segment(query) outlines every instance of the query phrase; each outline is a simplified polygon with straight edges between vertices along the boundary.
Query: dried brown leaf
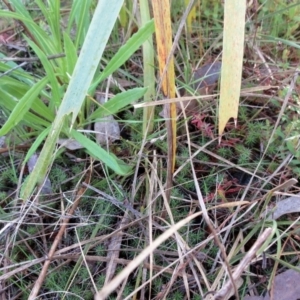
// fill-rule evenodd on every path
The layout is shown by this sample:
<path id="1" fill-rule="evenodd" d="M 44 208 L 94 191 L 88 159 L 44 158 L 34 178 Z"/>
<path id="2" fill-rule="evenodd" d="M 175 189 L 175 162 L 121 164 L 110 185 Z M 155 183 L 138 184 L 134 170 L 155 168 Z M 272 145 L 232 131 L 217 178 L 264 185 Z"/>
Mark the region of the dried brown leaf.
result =
<path id="1" fill-rule="evenodd" d="M 94 128 L 96 139 L 96 140 L 99 144 L 103 146 L 108 145 L 116 140 L 120 139 L 120 129 L 119 124 L 114 118 L 111 114 L 110 116 L 104 117 L 100 120 L 96 122 L 95 121 Z M 97 100 L 100 104 L 104 104 L 105 100 L 105 98 L 101 95 L 97 95 Z"/>
<path id="2" fill-rule="evenodd" d="M 273 288 L 274 286 L 272 300 L 297 300 L 299 299 L 300 291 L 300 284 L 299 286 L 300 278 L 300 268 L 298 272 L 294 270 L 288 270 L 276 276 L 275 278 Z M 257 297 L 259 296 L 247 296 L 243 299 L 246 300 L 269 300 L 272 298 L 268 295 L 264 297 L 263 296 Z"/>
<path id="3" fill-rule="evenodd" d="M 271 213 L 269 218 L 275 220 L 286 214 L 300 212 L 300 194 L 299 194 L 287 198 L 283 200 L 277 202 L 275 209 L 274 208 L 272 213 Z"/>
<path id="4" fill-rule="evenodd" d="M 96 141 L 101 145 L 106 145 L 111 143 L 115 141 L 116 140 L 120 139 L 120 130 L 119 123 L 115 120 L 113 116 L 106 116 L 108 117 L 104 117 L 101 121 L 97 122 L 95 122 L 94 128 L 96 137 Z"/>

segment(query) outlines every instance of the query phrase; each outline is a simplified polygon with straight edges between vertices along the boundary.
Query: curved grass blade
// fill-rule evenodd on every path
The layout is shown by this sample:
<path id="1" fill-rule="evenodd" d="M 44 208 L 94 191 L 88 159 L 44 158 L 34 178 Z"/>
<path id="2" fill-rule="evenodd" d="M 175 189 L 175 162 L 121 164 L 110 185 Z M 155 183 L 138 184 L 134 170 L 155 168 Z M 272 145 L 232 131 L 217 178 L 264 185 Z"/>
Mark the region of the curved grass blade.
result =
<path id="1" fill-rule="evenodd" d="M 55 109 L 59 106 L 61 97 L 59 85 L 57 79 L 55 75 L 54 70 L 52 65 L 47 57 L 40 48 L 27 38 L 26 39 L 27 41 L 30 46 L 34 51 L 39 58 L 45 70 L 50 83 L 51 83 L 52 95 L 52 100 L 50 104 L 56 106 L 51 108 Z"/>
<path id="2" fill-rule="evenodd" d="M 153 101 L 154 95 L 156 94 L 155 87 L 155 79 L 154 54 L 155 56 L 154 50 L 153 37 L 150 35 L 146 42 L 143 43 L 143 72 L 144 86 L 148 87 L 148 89 L 144 96 L 144 102 L 149 102 Z M 154 123 L 154 107 L 145 107 L 143 111 L 143 136 L 153 131 Z M 150 19 L 150 11 L 149 7 L 150 5 L 149 1 L 145 0 L 140 0 L 140 8 L 141 20 L 142 26 L 148 23 Z"/>
<path id="3" fill-rule="evenodd" d="M 106 116 L 111 115 L 116 113 L 129 104 L 139 99 L 144 95 L 147 90 L 147 88 L 135 88 L 118 94 L 114 97 L 108 101 L 99 108 L 92 113 L 89 117 L 88 120 L 92 121 L 98 118 L 102 118 Z"/>
<path id="4" fill-rule="evenodd" d="M 131 171 L 131 167 L 127 165 L 121 160 L 117 158 L 112 154 L 109 153 L 103 149 L 97 144 L 82 134 L 73 129 L 71 131 L 71 136 L 77 141 L 95 158 L 101 161 L 114 171 L 121 175 L 126 175 Z"/>
<path id="5" fill-rule="evenodd" d="M 48 127 L 40 133 L 40 135 L 36 138 L 34 142 L 31 146 L 26 155 L 25 159 L 24 159 L 22 164 L 25 165 L 30 157 L 36 152 L 38 148 L 45 139 L 50 130 L 50 127 Z"/>
<path id="6" fill-rule="evenodd" d="M 144 26 L 140 28 L 138 32 L 133 35 L 126 43 L 126 44 L 121 47 L 111 60 L 110 60 L 105 68 L 98 78 L 95 79 L 89 90 L 89 91 L 93 91 L 99 83 L 105 79 L 127 61 L 131 56 L 143 43 L 147 41 L 149 37 L 153 34 L 155 29 L 153 19 L 152 21 L 147 22 Z"/>
<path id="7" fill-rule="evenodd" d="M 7 134 L 7 133 L 23 119 L 24 115 L 28 112 L 31 107 L 33 102 L 37 97 L 48 81 L 48 78 L 44 78 L 27 91 L 25 95 L 20 100 L 14 108 L 10 115 L 8 119 L 0 130 L 0 136 Z"/>
<path id="8" fill-rule="evenodd" d="M 78 58 L 76 49 L 69 35 L 65 33 L 63 34 L 64 40 L 64 47 L 66 55 L 66 68 L 65 72 L 68 74 L 65 74 L 71 76 L 73 72 Z"/>

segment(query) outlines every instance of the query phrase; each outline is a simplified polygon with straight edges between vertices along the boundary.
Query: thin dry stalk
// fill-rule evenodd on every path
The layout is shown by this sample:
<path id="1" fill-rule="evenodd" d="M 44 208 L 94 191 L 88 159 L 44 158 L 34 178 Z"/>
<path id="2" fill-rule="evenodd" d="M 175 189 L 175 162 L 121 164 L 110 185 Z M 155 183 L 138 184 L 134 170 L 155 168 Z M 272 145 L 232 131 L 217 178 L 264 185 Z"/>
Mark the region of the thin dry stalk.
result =
<path id="1" fill-rule="evenodd" d="M 119 286 L 120 283 L 135 269 L 157 248 L 165 241 L 178 231 L 182 227 L 189 223 L 194 219 L 202 215 L 202 211 L 191 215 L 180 221 L 172 226 L 156 239 L 151 246 L 149 246 L 146 248 L 132 261 L 108 284 L 102 288 L 102 290 L 95 295 L 95 300 L 102 300 L 104 299 Z M 250 204 L 246 201 L 241 202 L 240 200 L 235 203 L 228 203 L 219 205 L 210 209 L 215 209 L 225 207 L 233 207 L 242 205 L 246 205 Z M 174 264 L 173 262 L 170 266 Z"/>
<path id="2" fill-rule="evenodd" d="M 94 281 L 93 277 L 90 271 L 90 269 L 87 262 L 85 258 L 85 254 L 84 251 L 80 245 L 80 248 L 81 256 L 83 260 L 89 275 L 95 291 L 96 289 L 97 291 L 96 285 Z M 76 236 L 78 240 L 80 240 L 78 234 L 77 230 L 75 230 Z M 75 278 L 75 275 L 72 280 L 72 282 Z"/>
<path id="3" fill-rule="evenodd" d="M 171 275 L 174 273 L 174 269 L 173 269 L 169 267 L 163 267 L 145 262 L 143 262 L 143 268 L 149 270 L 151 269 L 157 272 L 161 272 L 162 271 L 166 273 Z M 79 258 L 80 260 L 81 254 L 65 254 L 63 255 L 57 255 L 53 256 L 52 260 L 59 259 L 67 259 L 75 261 L 78 261 Z M 95 256 L 86 255 L 84 259 L 88 262 L 107 262 L 107 257 Z M 115 263 L 126 266 L 127 265 L 131 262 L 131 260 L 116 258 Z M 178 276 L 182 278 L 183 274 L 182 270 L 178 270 Z M 189 279 L 193 276 L 189 275 Z M 43 261 L 42 258 L 41 261 Z M 178 263 L 178 261 L 175 262 Z"/>
<path id="4" fill-rule="evenodd" d="M 69 222 L 70 218 L 66 218 L 65 222 L 62 225 L 54 241 L 50 250 L 47 258 L 48 258 L 45 262 L 40 274 L 30 294 L 28 299 L 30 300 L 34 300 L 37 296 L 40 289 L 45 278 L 53 256 L 60 241 L 62 237 Z M 86 187 L 81 187 L 78 192 L 75 200 L 72 206 L 68 212 L 67 215 L 69 217 L 73 215 L 75 211 L 78 206 L 80 201 L 86 190 Z M 92 164 L 89 169 L 87 171 L 85 182 L 87 184 L 90 182 L 92 173 Z"/>
<path id="5" fill-rule="evenodd" d="M 158 187 L 157 178 L 157 174 L 155 170 L 157 170 L 158 163 L 156 154 L 157 154 L 155 150 L 154 149 L 153 156 L 153 161 L 152 163 L 153 167 L 151 171 L 151 174 L 149 184 L 149 195 L 147 199 L 148 222 L 148 244 L 151 246 L 153 242 L 153 235 L 152 209 L 152 200 L 157 192 L 157 185 Z M 153 253 L 151 253 L 149 257 L 150 266 L 149 275 L 150 282 L 149 285 L 149 293 L 150 293 L 149 297 L 151 298 L 151 290 L 153 271 L 153 264 L 154 260 L 153 257 Z M 145 279 L 144 282 L 146 281 Z"/>
<path id="6" fill-rule="evenodd" d="M 178 255 L 180 260 L 180 264 L 181 266 L 186 265 L 183 258 L 183 252 L 186 253 L 189 249 L 189 247 L 185 244 L 184 239 L 180 236 L 178 232 L 176 232 L 175 235 L 176 240 L 178 247 Z M 166 194 L 162 192 L 162 196 L 164 200 L 164 205 L 171 221 L 171 223 L 174 227 L 175 224 L 171 208 Z M 187 299 L 190 299 L 190 296 L 188 282 L 186 273 L 184 268 L 183 275 L 184 273 L 183 278 L 186 291 Z M 157 182 L 161 190 L 162 191 L 163 191 L 163 187 L 162 183 L 158 177 L 156 170 L 152 164 L 150 163 L 151 166 L 154 173 L 155 175 L 156 173 Z M 167 294 L 171 286 L 172 285 L 168 285 L 169 289 L 166 289 L 165 293 Z M 176 276 L 175 277 L 174 275 L 173 280 L 175 280 Z"/>
<path id="7" fill-rule="evenodd" d="M 263 154 L 262 157 L 265 157 L 267 152 L 268 148 L 272 142 L 275 134 L 283 115 L 293 91 L 294 91 L 297 80 L 299 75 L 300 69 L 296 69 L 293 77 L 290 83 L 289 88 L 285 97 L 275 124 L 274 128 L 268 141 L 267 145 Z M 273 174 L 278 174 L 276 173 L 280 170 L 277 170 L 267 179 L 261 187 L 261 189 L 272 179 L 274 175 Z M 260 167 L 260 163 L 259 163 L 256 168 L 254 172 L 255 175 L 256 173 Z M 286 163 L 294 156 L 290 155 L 284 160 L 287 160 Z M 251 178 L 249 185 L 252 183 L 253 178 Z M 254 195 L 254 199 L 256 197 L 258 192 Z M 246 189 L 244 195 L 247 191 L 247 189 Z M 282 165 L 283 164 L 279 165 L 282 166 Z"/>
<path id="8" fill-rule="evenodd" d="M 119 289 L 118 294 L 116 300 L 122 300 L 123 294 L 123 292 L 126 286 L 128 277 L 127 277 L 122 284 L 121 288 Z"/>
<path id="9" fill-rule="evenodd" d="M 222 244 L 212 223 L 208 215 L 204 200 L 202 195 L 197 177 L 193 163 L 192 162 L 190 163 L 194 181 L 197 194 L 200 207 L 203 214 L 204 219 L 210 230 L 215 240 L 215 241 L 219 247 L 223 257 L 224 262 L 226 266 L 228 274 L 233 284 L 234 289 L 237 300 L 239 299 L 238 293 L 235 285 L 233 280 L 230 268 L 225 249 L 224 245 Z M 192 157 L 191 144 L 190 137 L 191 136 L 187 135 L 187 140 L 188 138 L 187 145 L 188 143 L 189 156 Z"/>
<path id="10" fill-rule="evenodd" d="M 21 25 L 21 26 L 24 30 L 27 36 L 38 45 L 40 45 L 39 43 L 32 34 L 30 30 L 27 27 L 23 21 L 19 20 L 17 20 L 17 23 Z M 11 12 L 15 12 L 12 6 L 11 5 L 7 0 L 3 0 L 3 1 L 7 7 Z"/>
<path id="11" fill-rule="evenodd" d="M 198 100 L 203 99 L 210 99 L 213 97 L 219 96 L 221 94 L 217 93 L 213 93 L 215 94 L 207 95 L 193 96 L 189 96 L 177 98 L 171 98 L 158 101 L 150 102 L 144 102 L 136 104 L 133 105 L 134 108 L 141 108 L 153 106 L 159 106 L 165 104 L 175 103 L 180 102 L 190 101 L 194 99 Z M 241 92 L 241 96 L 246 96 L 250 93 L 269 90 L 270 88 L 274 88 L 277 86 L 256 86 L 258 87 L 244 88 Z"/>
<path id="12" fill-rule="evenodd" d="M 206 244 L 214 239 L 214 238 L 211 234 L 206 240 L 202 241 L 195 247 L 191 250 L 184 254 L 184 257 L 189 255 L 193 255 L 194 252 L 199 250 L 203 248 Z M 241 202 L 242 201 L 237 201 L 236 203 L 232 202 L 232 203 L 221 204 L 211 208 L 212 210 L 221 208 L 238 206 L 249 205 L 249 202 L 245 201 Z M 179 258 L 170 263 L 167 267 L 164 268 L 153 276 L 152 280 L 158 277 L 165 272 L 166 269 L 169 269 L 173 266 L 179 263 Z M 149 283 L 149 280 L 143 284 L 137 289 L 126 297 L 124 300 L 128 300 L 133 298 L 132 297 L 136 292 L 140 290 Z M 229 228 L 226 227 L 219 232 L 221 233 Z M 194 280 L 195 278 L 197 276 L 194 276 Z M 200 211 L 200 215 L 202 214 Z M 204 277 L 206 276 L 201 275 Z M 203 274 L 203 273 L 204 272 L 200 273 Z M 205 278 L 202 279 L 205 280 Z M 192 275 L 187 275 L 190 276 Z"/>
<path id="13" fill-rule="evenodd" d="M 240 277 L 242 273 L 247 267 L 250 262 L 254 257 L 259 249 L 266 240 L 271 234 L 272 232 L 272 228 L 267 228 L 259 237 L 257 240 L 242 260 L 236 268 L 232 274 L 232 280 L 228 280 L 226 284 L 224 285 L 222 289 L 217 292 L 214 297 L 214 300 L 225 300 L 230 293 L 233 288 L 234 284 Z"/>
<path id="14" fill-rule="evenodd" d="M 122 229 L 117 234 L 112 237 L 110 242 L 108 246 L 107 253 L 106 275 L 106 277 L 104 285 L 108 283 L 114 275 L 117 265 L 116 259 L 119 257 L 121 247 L 122 239 L 124 234 L 123 227 L 127 225 L 129 222 L 128 210 L 126 210 L 123 217 L 121 222 L 119 225 L 119 229 Z"/>
<path id="15" fill-rule="evenodd" d="M 172 226 L 156 239 L 153 244 L 144 249 L 134 260 L 129 263 L 127 267 L 120 272 L 110 283 L 102 288 L 102 290 L 95 295 L 95 300 L 102 300 L 106 298 L 111 292 L 115 290 L 124 279 L 135 269 L 158 247 L 166 240 L 179 230 L 183 226 L 202 214 L 202 212 L 198 212 L 180 221 L 173 226 Z"/>
<path id="16" fill-rule="evenodd" d="M 218 289 L 220 287 L 221 279 L 224 278 L 224 272 L 225 272 L 224 268 L 221 268 L 218 274 L 215 278 L 214 282 L 209 290 L 210 291 L 214 291 Z M 228 259 L 230 260 L 232 258 L 237 247 L 237 245 L 241 239 L 242 238 L 240 232 L 239 234 L 235 240 L 234 244 L 231 248 L 231 250 L 229 254 L 228 255 Z M 217 256 L 216 254 L 216 261 L 219 257 L 219 252 Z M 229 228 L 227 232 L 231 229 Z"/>

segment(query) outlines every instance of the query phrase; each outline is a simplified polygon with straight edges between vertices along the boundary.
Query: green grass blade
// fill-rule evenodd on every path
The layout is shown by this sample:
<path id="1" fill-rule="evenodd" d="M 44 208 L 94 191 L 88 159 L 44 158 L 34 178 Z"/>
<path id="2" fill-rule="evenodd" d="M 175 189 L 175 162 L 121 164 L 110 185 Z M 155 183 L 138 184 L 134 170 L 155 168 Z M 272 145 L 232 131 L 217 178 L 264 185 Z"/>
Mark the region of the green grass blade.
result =
<path id="1" fill-rule="evenodd" d="M 102 118 L 106 116 L 111 115 L 116 113 L 129 104 L 139 99 L 144 95 L 147 90 L 147 88 L 136 88 L 118 94 L 107 102 L 101 107 L 96 110 L 89 116 L 88 120 L 92 121 L 98 118 Z"/>
<path id="2" fill-rule="evenodd" d="M 40 133 L 38 137 L 36 138 L 34 142 L 31 146 L 26 155 L 25 159 L 24 159 L 22 164 L 25 165 L 30 157 L 36 152 L 38 148 L 45 139 L 50 130 L 50 127 L 48 127 Z"/>
<path id="3" fill-rule="evenodd" d="M 83 145 L 88 152 L 95 158 L 101 161 L 106 164 L 106 165 L 117 173 L 121 175 L 126 175 L 131 171 L 131 167 L 125 164 L 124 163 L 124 162 L 119 159 L 117 159 L 114 155 L 109 153 L 103 149 L 97 144 L 91 140 L 75 130 L 72 130 L 71 133 L 72 137 L 82 145 Z"/>
<path id="4" fill-rule="evenodd" d="M 3 72 L 11 71 L 9 74 L 10 77 L 17 79 L 23 83 L 25 83 L 29 85 L 30 86 L 34 83 L 33 78 L 33 77 L 29 74 L 13 61 L 8 61 L 4 63 L 0 61 L 0 73 L 1 72 L 5 73 Z M 0 53 L 0 59 L 1 61 L 1 58 L 6 58 L 7 56 L 2 53 Z M 18 67 L 18 68 L 12 71 L 10 70 L 16 67 Z"/>
<path id="5" fill-rule="evenodd" d="M 67 34 L 65 34 L 63 35 L 64 39 L 64 47 L 66 55 L 66 70 L 67 75 L 71 76 L 73 72 L 78 58 L 77 53 L 75 46 L 72 41 L 69 35 Z"/>
<path id="6" fill-rule="evenodd" d="M 23 119 L 24 115 L 28 112 L 31 107 L 33 102 L 37 97 L 48 81 L 48 79 L 44 78 L 35 85 L 30 89 L 27 92 L 14 108 L 5 124 L 3 126 L 0 130 L 0 136 L 2 136 L 6 134 Z"/>
<path id="7" fill-rule="evenodd" d="M 26 38 L 27 41 L 30 46 L 34 51 L 39 58 L 45 70 L 50 83 L 51 83 L 52 96 L 52 100 L 50 104 L 54 105 L 53 109 L 57 108 L 59 106 L 61 97 L 62 97 L 60 93 L 60 88 L 52 65 L 47 57 L 40 48 L 31 41 L 30 40 Z"/>
<path id="8" fill-rule="evenodd" d="M 42 12 L 46 20 L 48 25 L 49 25 L 52 36 L 52 40 L 55 44 L 56 48 L 58 52 L 59 53 L 63 51 L 62 46 L 61 40 L 60 9 L 60 1 L 49 1 L 49 8 L 47 8 L 41 0 L 35 0 Z"/>
<path id="9" fill-rule="evenodd" d="M 0 90 L 1 96 L 0 107 L 2 108 L 6 108 L 7 110 L 12 111 L 19 100 L 28 90 L 29 88 L 28 86 L 12 78 L 6 77 L 0 79 Z"/>
<path id="10" fill-rule="evenodd" d="M 156 93 L 155 88 L 155 77 L 154 58 L 155 52 L 154 54 L 153 39 L 151 35 L 150 35 L 147 41 L 143 45 L 143 70 L 144 86 L 148 86 L 148 89 L 144 96 L 144 102 L 148 102 L 153 101 L 153 98 Z M 154 119 L 154 107 L 145 107 L 143 111 L 143 135 L 147 134 L 147 129 L 149 134 L 152 132 L 154 124 L 153 117 Z M 140 9 L 141 19 L 142 25 L 147 23 L 150 19 L 149 2 L 146 0 L 140 0 Z"/>
<path id="11" fill-rule="evenodd" d="M 32 36 L 33 36 L 35 40 L 39 42 L 39 46 L 43 49 L 46 54 L 47 55 L 54 54 L 59 52 L 52 40 L 52 38 L 41 28 L 37 24 L 31 17 L 26 8 L 22 3 L 21 1 L 17 0 L 11 0 L 16 12 L 11 12 L 0 10 L 0 16 L 4 17 L 13 18 L 19 20 L 21 20 L 25 25 Z"/>
<path id="12" fill-rule="evenodd" d="M 76 49 L 79 49 L 82 45 L 84 40 L 87 33 L 90 22 L 89 10 L 91 5 L 91 0 L 86 0 L 84 1 L 73 1 L 73 3 L 69 18 L 68 27 L 68 34 L 71 35 L 71 33 L 74 27 L 74 20 L 76 24 L 76 32 L 75 45 Z"/>
<path id="13" fill-rule="evenodd" d="M 27 111 L 23 117 L 22 122 L 33 129 L 39 130 L 43 130 L 43 127 L 48 127 L 55 117 L 49 112 L 48 108 L 44 109 L 43 104 L 37 97 L 30 108 L 35 112 L 35 114 Z M 14 110 L 19 100 L 18 99 L 22 98 L 22 95 L 18 97 L 11 94 L 0 85 L 0 100 L 1 98 L 0 105 L 1 109 L 8 115 Z M 25 90 L 24 94 L 27 92 Z M 38 116 L 39 114 L 42 118 Z"/>
<path id="14" fill-rule="evenodd" d="M 127 61 L 132 55 L 143 43 L 147 41 L 149 37 L 153 34 L 155 29 L 153 19 L 152 21 L 147 22 L 144 26 L 140 28 L 138 32 L 133 35 L 126 43 L 126 44 L 122 46 L 114 56 L 108 63 L 106 67 L 98 78 L 94 82 L 89 90 L 94 90 L 99 83 L 105 79 Z"/>

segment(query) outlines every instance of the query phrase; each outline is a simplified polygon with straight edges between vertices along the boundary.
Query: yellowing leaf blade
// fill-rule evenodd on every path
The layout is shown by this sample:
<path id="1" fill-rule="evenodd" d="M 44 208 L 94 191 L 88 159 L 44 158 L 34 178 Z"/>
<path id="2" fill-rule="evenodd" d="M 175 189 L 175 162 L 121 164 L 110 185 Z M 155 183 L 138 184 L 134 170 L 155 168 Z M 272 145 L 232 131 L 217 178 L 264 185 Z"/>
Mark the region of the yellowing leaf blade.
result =
<path id="1" fill-rule="evenodd" d="M 225 1 L 224 27 L 223 50 L 222 62 L 221 79 L 220 104 L 219 109 L 219 134 L 221 137 L 227 122 L 230 118 L 234 118 L 236 120 L 238 113 L 238 109 L 241 86 L 241 80 L 243 60 L 244 40 L 245 17 L 246 5 L 246 0 L 233 0 L 229 1 Z"/>

